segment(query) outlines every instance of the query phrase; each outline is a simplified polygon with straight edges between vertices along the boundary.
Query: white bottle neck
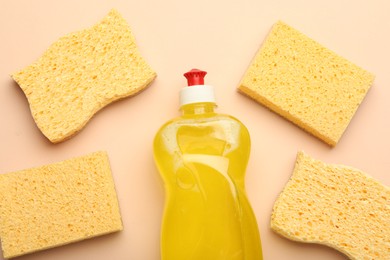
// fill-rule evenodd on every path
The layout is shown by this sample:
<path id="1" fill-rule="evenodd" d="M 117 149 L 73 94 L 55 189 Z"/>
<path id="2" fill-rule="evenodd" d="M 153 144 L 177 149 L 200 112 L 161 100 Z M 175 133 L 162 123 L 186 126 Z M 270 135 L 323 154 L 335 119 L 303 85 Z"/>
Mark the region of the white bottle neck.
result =
<path id="1" fill-rule="evenodd" d="M 213 86 L 207 85 L 194 85 L 187 87 L 183 88 L 180 92 L 180 105 L 181 107 L 188 104 L 197 103 L 216 103 L 215 101 L 215 97 L 214 90 Z"/>

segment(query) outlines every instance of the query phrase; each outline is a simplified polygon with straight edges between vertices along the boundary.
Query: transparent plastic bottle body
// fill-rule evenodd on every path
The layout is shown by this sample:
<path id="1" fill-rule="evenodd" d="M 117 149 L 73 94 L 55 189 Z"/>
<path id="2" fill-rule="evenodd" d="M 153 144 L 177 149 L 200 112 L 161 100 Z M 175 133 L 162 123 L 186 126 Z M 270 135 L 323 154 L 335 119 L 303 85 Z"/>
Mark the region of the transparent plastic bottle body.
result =
<path id="1" fill-rule="evenodd" d="M 156 135 L 154 142 L 154 154 L 156 163 L 165 185 L 166 197 L 161 236 L 161 252 L 163 260 L 207 260 L 255 260 L 262 259 L 261 245 L 256 220 L 246 195 L 244 182 L 245 172 L 250 152 L 250 138 L 246 127 L 236 119 L 227 115 L 216 114 L 214 111 L 215 103 L 197 103 L 182 106 L 183 115 L 165 124 Z"/>

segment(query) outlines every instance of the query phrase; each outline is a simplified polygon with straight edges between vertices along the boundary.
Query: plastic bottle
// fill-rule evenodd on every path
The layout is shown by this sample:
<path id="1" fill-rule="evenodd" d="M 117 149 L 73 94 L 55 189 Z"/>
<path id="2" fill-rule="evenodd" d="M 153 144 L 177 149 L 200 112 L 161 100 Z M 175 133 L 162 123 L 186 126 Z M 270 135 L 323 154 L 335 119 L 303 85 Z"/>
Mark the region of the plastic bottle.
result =
<path id="1" fill-rule="evenodd" d="M 261 243 L 256 220 L 246 195 L 244 180 L 245 172 L 250 152 L 250 138 L 247 128 L 238 120 L 228 115 L 218 114 L 214 111 L 216 107 L 213 86 L 202 85 L 206 72 L 194 69 L 184 74 L 188 81 L 188 86 L 181 90 L 180 99 L 182 115 L 164 124 L 156 135 L 154 142 L 154 157 L 159 171 L 164 181 L 166 194 L 161 239 L 161 259 L 166 260 L 256 260 L 262 259 Z"/>

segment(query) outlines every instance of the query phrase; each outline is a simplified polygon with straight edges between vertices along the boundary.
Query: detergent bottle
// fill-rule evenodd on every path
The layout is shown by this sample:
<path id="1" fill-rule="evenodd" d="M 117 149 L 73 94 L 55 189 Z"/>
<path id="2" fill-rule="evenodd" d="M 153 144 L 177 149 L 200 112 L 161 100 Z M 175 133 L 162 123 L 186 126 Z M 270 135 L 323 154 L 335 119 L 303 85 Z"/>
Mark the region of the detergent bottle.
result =
<path id="1" fill-rule="evenodd" d="M 154 156 L 156 164 L 164 182 L 166 193 L 161 235 L 161 259 L 166 260 L 258 260 L 262 259 L 262 252 L 259 231 L 254 214 L 246 195 L 244 178 L 250 152 L 250 137 L 247 129 L 240 121 L 229 115 L 215 113 L 216 106 L 213 87 L 208 85 L 204 85 L 204 77 L 206 72 L 194 69 L 184 74 L 188 82 L 188 87 L 183 88 L 180 93 L 180 104 L 181 116 L 168 122 L 160 128 L 154 139 Z"/>

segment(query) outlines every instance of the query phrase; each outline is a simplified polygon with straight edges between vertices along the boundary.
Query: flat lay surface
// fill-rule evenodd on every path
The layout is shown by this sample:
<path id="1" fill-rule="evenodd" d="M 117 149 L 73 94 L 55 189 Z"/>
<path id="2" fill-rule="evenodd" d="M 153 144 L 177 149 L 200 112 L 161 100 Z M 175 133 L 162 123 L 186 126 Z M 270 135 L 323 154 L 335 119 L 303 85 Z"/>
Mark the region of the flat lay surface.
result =
<path id="1" fill-rule="evenodd" d="M 246 174 L 246 191 L 259 226 L 264 259 L 271 260 L 348 259 L 343 254 L 325 246 L 293 242 L 278 235 L 269 228 L 273 204 L 291 176 L 298 150 L 302 150 L 314 158 L 328 163 L 341 164 L 360 169 L 385 185 L 390 186 L 390 119 L 390 75 L 389 71 L 390 51 L 390 21 L 388 17 L 390 2 L 383 0 L 359 1 L 260 1 L 251 0 L 239 1 L 199 1 L 195 2 L 174 0 L 120 1 L 19 1 L 1 1 L 0 16 L 0 174 L 7 173 L 57 162 L 97 151 L 106 151 L 109 158 L 123 222 L 123 231 L 17 258 L 23 260 L 68 259 L 77 260 L 81 259 L 148 260 L 160 259 L 160 236 L 164 199 L 164 186 L 153 159 L 153 139 L 160 127 L 167 121 L 179 115 L 179 90 L 187 84 L 183 74 L 193 68 L 208 71 L 204 82 L 215 87 L 218 108 L 217 112 L 229 114 L 237 118 L 248 128 L 252 140 L 251 153 Z M 140 53 L 158 76 L 150 86 L 138 94 L 111 104 L 99 111 L 78 134 L 61 143 L 53 144 L 40 132 L 33 118 L 25 95 L 10 75 L 37 60 L 50 45 L 64 35 L 88 28 L 99 22 L 114 7 L 130 26 Z M 260 46 L 274 24 L 279 20 L 283 21 L 336 53 L 375 75 L 374 82 L 338 143 L 333 148 L 290 122 L 237 91 L 239 83 Z"/>

